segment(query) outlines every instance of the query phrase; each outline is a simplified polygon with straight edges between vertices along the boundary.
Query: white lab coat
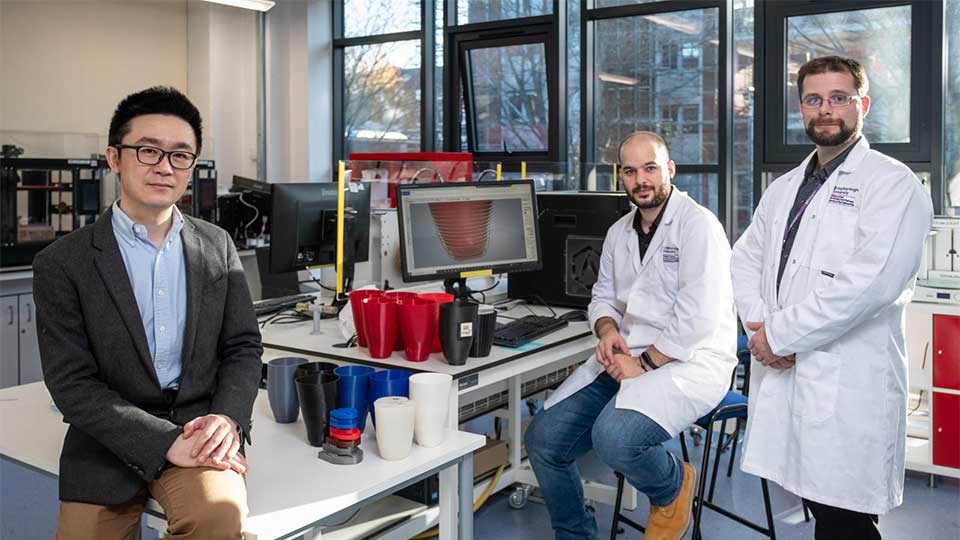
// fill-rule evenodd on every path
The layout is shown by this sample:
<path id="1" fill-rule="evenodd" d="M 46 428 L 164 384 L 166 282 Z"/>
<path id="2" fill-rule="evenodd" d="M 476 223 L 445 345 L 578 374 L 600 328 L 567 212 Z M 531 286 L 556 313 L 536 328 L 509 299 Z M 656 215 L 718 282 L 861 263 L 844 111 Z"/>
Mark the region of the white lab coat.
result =
<path id="1" fill-rule="evenodd" d="M 882 514 L 901 503 L 904 473 L 907 373 L 904 333 L 904 310 L 911 297 L 925 238 L 932 222 L 932 202 L 918 179 L 905 165 L 873 150 L 863 138 L 817 193 L 803 215 L 778 293 L 776 283 L 784 229 L 811 154 L 801 165 L 773 182 L 764 193 L 748 229 L 733 247 L 732 275 L 741 321 L 765 321 L 767 338 L 775 355 L 797 354 L 795 367 L 785 370 L 767 368 L 753 359 L 749 411 L 742 463 L 743 471 L 775 481 L 789 491 L 817 502 L 864 513 Z"/>
<path id="2" fill-rule="evenodd" d="M 611 317 L 618 325 L 632 355 L 637 356 L 650 345 L 676 360 L 654 371 L 624 381 L 616 397 L 616 408 L 642 412 L 673 436 L 713 409 L 725 395 L 736 360 L 736 320 L 731 283 L 729 279 L 730 247 L 722 227 L 716 217 L 675 187 L 656 232 L 642 262 L 639 255 L 638 238 L 632 225 L 636 209 L 619 220 L 609 229 L 604 243 L 598 277 L 592 291 L 592 301 L 588 310 L 591 329 L 601 317 Z M 592 355 L 585 364 L 575 371 L 547 401 L 546 409 L 588 385 L 605 370 Z"/>

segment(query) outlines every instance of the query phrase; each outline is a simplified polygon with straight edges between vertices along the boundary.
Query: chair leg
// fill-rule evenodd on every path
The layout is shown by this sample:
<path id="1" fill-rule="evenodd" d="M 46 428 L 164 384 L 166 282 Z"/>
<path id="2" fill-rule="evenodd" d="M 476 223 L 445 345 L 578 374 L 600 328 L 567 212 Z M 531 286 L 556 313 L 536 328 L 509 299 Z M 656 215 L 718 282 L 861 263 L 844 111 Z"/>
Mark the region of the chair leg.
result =
<path id="1" fill-rule="evenodd" d="M 728 478 L 732 477 L 733 467 L 736 455 L 739 437 L 742 425 L 741 419 L 737 419 L 736 429 L 733 435 L 733 440 L 731 452 L 729 458 L 727 474 Z"/>
<path id="2" fill-rule="evenodd" d="M 723 436 L 727 422 L 727 420 L 723 420 L 721 423 L 721 427 L 718 436 L 718 442 L 711 474 L 711 480 L 708 495 L 706 500 L 712 503 L 715 488 L 722 448 Z M 708 444 L 705 448 L 705 452 L 709 452 L 710 448 Z"/>
<path id="3" fill-rule="evenodd" d="M 680 433 L 680 441 L 683 458 L 685 463 L 690 463 L 689 456 L 685 436 L 683 430 Z"/>
<path id="4" fill-rule="evenodd" d="M 770 540 L 776 540 L 775 528 L 769 494 L 768 483 L 765 478 L 761 478 L 761 482 L 765 512 L 767 521 L 767 525 L 770 532 L 769 536 Z"/>
<path id="5" fill-rule="evenodd" d="M 619 526 L 622 498 L 624 489 L 625 479 L 623 475 L 617 472 L 617 488 L 613 518 L 611 529 L 610 540 L 616 540 Z"/>
<path id="6" fill-rule="evenodd" d="M 802 506 L 804 517 L 805 522 L 809 523 L 810 521 L 810 516 L 809 509 L 806 503 L 806 501 L 802 501 Z"/>
<path id="7" fill-rule="evenodd" d="M 692 538 L 699 539 L 703 505 L 703 496 L 706 490 L 706 473 L 709 469 L 709 452 L 713 431 L 713 424 L 712 422 L 707 426 L 704 445 L 704 449 L 701 466 L 701 473 L 698 478 L 698 484 L 695 489 L 694 498 L 694 522 Z"/>

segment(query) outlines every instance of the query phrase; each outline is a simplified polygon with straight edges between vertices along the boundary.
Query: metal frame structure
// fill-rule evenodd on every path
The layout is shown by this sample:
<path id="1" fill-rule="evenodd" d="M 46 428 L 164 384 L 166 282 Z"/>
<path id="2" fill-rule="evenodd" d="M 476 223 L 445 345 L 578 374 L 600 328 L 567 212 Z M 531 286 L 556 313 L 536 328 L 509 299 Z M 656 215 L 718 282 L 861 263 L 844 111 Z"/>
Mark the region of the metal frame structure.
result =
<path id="1" fill-rule="evenodd" d="M 778 2 L 757 1 L 755 12 L 755 37 L 757 45 L 757 59 L 755 69 L 756 106 L 763 113 L 755 117 L 755 167 L 754 194 L 757 202 L 764 188 L 763 174 L 786 172 L 799 164 L 811 150 L 811 145 L 784 144 L 785 122 L 785 91 L 786 19 L 791 17 L 901 6 L 912 6 L 911 29 L 910 118 L 909 143 L 872 143 L 870 147 L 905 163 L 917 172 L 928 172 L 935 213 L 941 213 L 943 208 L 944 157 L 943 144 L 943 100 L 945 81 L 945 60 L 943 39 L 938 47 L 934 36 L 943 36 L 943 0 L 892 0 L 828 1 L 790 0 Z"/>
<path id="2" fill-rule="evenodd" d="M 457 0 L 443 2 L 444 61 L 443 84 L 444 149 L 460 150 L 460 91 L 470 94 L 469 79 L 463 74 L 464 51 L 479 43 L 508 43 L 512 40 L 534 39 L 547 44 L 550 115 L 549 152 L 475 152 L 476 161 L 502 161 L 506 170 L 513 170 L 520 159 L 530 162 L 536 171 L 536 162 L 566 162 L 568 154 L 567 65 L 568 9 L 580 9 L 580 170 L 567 172 L 578 174 L 585 189 L 587 166 L 596 156 L 595 123 L 594 58 L 597 48 L 595 28 L 597 21 L 703 9 L 717 9 L 719 18 L 718 83 L 718 158 L 715 164 L 678 164 L 678 174 L 716 174 L 718 179 L 718 215 L 733 240 L 736 182 L 733 157 L 734 27 L 733 0 L 669 0 L 596 8 L 597 0 L 553 1 L 553 14 L 540 16 L 457 25 Z M 945 179 L 943 137 L 946 60 L 944 30 L 944 0 L 781 0 L 754 0 L 755 61 L 754 66 L 754 208 L 758 203 L 768 177 L 795 167 L 809 150 L 808 146 L 783 144 L 785 17 L 905 5 L 912 5 L 911 108 L 910 143 L 876 144 L 872 147 L 904 162 L 918 172 L 928 172 L 935 211 L 942 212 Z M 434 117 L 442 111 L 437 109 L 434 83 L 436 12 L 439 0 L 422 0 L 421 30 L 343 39 L 343 0 L 333 1 L 334 57 L 333 68 L 334 160 L 345 158 L 343 133 L 344 77 L 343 52 L 345 47 L 413 39 L 421 39 L 421 144 L 423 152 L 437 149 Z M 469 128 L 470 147 L 476 138 Z"/>
<path id="3" fill-rule="evenodd" d="M 733 147 L 732 143 L 733 125 L 733 8 L 732 2 L 725 0 L 672 0 L 614 7 L 594 8 L 597 0 L 585 0 L 582 5 L 581 28 L 581 171 L 581 188 L 586 189 L 587 164 L 595 161 L 596 152 L 594 107 L 595 99 L 593 84 L 595 72 L 594 59 L 596 35 L 594 25 L 598 21 L 622 18 L 647 16 L 682 11 L 717 9 L 719 26 L 718 71 L 718 162 L 714 164 L 677 164 L 677 174 L 716 174 L 718 178 L 718 217 L 725 226 L 729 234 L 733 220 L 734 203 Z"/>

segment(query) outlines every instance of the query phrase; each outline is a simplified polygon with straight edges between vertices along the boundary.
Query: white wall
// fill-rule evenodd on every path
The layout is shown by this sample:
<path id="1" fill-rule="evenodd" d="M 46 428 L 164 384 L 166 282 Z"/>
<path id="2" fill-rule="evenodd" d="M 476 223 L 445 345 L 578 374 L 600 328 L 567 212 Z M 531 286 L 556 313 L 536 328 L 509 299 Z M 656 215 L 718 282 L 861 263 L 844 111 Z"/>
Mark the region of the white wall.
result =
<path id="1" fill-rule="evenodd" d="M 227 191 L 234 175 L 256 178 L 257 169 L 256 152 L 257 131 L 256 14 L 251 11 L 203 2 L 190 2 L 187 21 L 189 50 L 188 69 L 188 87 L 190 97 L 200 110 L 204 120 L 205 158 L 216 160 L 220 191 Z"/>
<path id="2" fill-rule="evenodd" d="M 91 1 L 1 0 L 0 5 L 0 48 L 3 52 L 0 68 L 0 130 L 27 131 L 51 133 L 91 133 L 100 136 L 97 146 L 102 153 L 112 111 L 123 96 L 152 85 L 163 84 L 185 89 L 187 84 L 186 2 L 180 1 Z"/>
<path id="3" fill-rule="evenodd" d="M 332 181 L 331 153 L 331 70 L 332 48 L 330 17 L 331 7 L 329 0 L 278 0 L 276 6 L 267 14 L 267 176 L 270 181 Z"/>
<path id="4" fill-rule="evenodd" d="M 118 101 L 130 93 L 156 84 L 171 85 L 183 90 L 199 108 L 205 124 L 203 159 L 216 159 L 221 191 L 227 190 L 234 174 L 255 178 L 257 170 L 257 67 L 256 45 L 257 15 L 251 11 L 193 0 L 0 0 L 0 142 L 17 142 L 35 157 L 82 157 L 104 151 L 110 118 Z M 267 179 L 274 181 L 332 180 L 335 169 L 331 163 L 332 146 L 331 73 L 332 48 L 329 0 L 280 0 L 267 15 Z"/>

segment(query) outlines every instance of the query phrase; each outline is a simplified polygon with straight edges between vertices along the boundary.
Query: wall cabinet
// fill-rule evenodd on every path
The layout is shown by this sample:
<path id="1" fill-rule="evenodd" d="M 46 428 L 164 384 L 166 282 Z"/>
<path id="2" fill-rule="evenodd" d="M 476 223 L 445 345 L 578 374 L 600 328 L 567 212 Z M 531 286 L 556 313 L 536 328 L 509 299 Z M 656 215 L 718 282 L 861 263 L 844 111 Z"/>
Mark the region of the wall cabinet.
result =
<path id="1" fill-rule="evenodd" d="M 39 381 L 43 379 L 37 336 L 36 311 L 32 293 L 0 296 L 0 388 Z"/>

